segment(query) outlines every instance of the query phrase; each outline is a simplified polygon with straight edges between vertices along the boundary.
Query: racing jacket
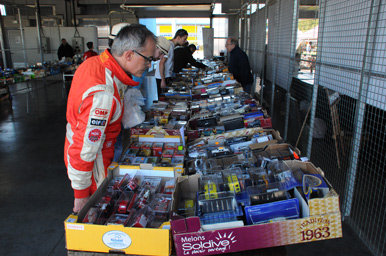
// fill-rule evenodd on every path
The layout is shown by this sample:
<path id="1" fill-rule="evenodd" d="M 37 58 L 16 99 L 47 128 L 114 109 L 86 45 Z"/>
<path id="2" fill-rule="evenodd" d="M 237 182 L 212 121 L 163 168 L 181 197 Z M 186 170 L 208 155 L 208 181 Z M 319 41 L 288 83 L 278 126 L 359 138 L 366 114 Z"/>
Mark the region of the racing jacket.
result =
<path id="1" fill-rule="evenodd" d="M 116 139 L 121 129 L 121 122 L 123 110 L 123 96 L 127 86 L 135 86 L 139 84 L 133 81 L 130 76 L 126 74 L 109 52 L 109 50 L 105 50 L 101 55 L 90 59 L 79 66 L 74 75 L 68 99 L 66 116 L 67 120 L 65 145 L 64 152 L 64 158 L 68 174 L 74 193 L 75 198 L 83 198 L 92 195 L 107 175 L 107 168 L 111 164 L 114 154 L 114 146 Z"/>

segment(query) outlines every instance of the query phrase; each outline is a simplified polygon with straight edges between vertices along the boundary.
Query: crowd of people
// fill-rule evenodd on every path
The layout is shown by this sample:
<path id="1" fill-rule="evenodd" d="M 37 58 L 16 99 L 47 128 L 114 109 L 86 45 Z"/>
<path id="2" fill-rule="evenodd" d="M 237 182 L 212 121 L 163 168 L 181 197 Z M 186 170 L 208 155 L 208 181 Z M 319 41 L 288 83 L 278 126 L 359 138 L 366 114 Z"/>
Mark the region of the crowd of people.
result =
<path id="1" fill-rule="evenodd" d="M 109 48 L 99 55 L 93 51 L 93 42 L 87 42 L 88 51 L 83 54 L 83 62 L 75 72 L 69 93 L 66 116 L 67 120 L 64 156 L 68 174 L 74 193 L 74 212 L 79 212 L 107 175 L 107 169 L 113 160 L 116 141 L 121 131 L 121 122 L 124 105 L 123 100 L 124 94 L 127 88 L 138 86 L 142 78 L 148 71 L 153 61 L 157 61 L 155 76 L 159 95 L 173 77 L 185 67 L 190 65 L 203 69 L 208 68 L 203 64 L 196 61 L 192 56 L 197 46 L 187 44 L 188 32 L 183 29 L 177 30 L 172 40 L 156 36 L 144 26 L 139 24 L 116 24 L 111 30 Z M 247 55 L 239 48 L 236 38 L 229 38 L 225 45 L 230 56 L 228 60 L 229 70 L 243 87 L 245 91 L 250 92 L 253 80 Z M 62 43 L 58 50 L 58 58 L 72 58 L 75 54 L 71 47 L 63 37 Z"/>

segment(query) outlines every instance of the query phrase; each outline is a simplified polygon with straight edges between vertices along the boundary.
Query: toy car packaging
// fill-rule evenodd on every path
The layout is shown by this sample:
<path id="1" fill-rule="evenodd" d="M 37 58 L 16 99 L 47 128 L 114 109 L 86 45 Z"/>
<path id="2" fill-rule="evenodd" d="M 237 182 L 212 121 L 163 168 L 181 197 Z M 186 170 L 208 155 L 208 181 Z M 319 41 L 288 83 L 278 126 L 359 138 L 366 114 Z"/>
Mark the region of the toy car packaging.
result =
<path id="1" fill-rule="evenodd" d="M 137 174 L 135 174 L 132 176 L 129 174 L 125 174 L 125 175 L 120 182 L 118 187 L 120 191 L 136 191 L 141 181 L 141 176 Z"/>
<path id="2" fill-rule="evenodd" d="M 134 211 L 130 214 L 129 218 L 126 223 L 126 226 L 131 227 L 142 228 L 146 228 L 146 227 L 148 224 L 153 218 L 153 213 L 149 206 L 144 206 L 143 208 L 132 210 Z"/>

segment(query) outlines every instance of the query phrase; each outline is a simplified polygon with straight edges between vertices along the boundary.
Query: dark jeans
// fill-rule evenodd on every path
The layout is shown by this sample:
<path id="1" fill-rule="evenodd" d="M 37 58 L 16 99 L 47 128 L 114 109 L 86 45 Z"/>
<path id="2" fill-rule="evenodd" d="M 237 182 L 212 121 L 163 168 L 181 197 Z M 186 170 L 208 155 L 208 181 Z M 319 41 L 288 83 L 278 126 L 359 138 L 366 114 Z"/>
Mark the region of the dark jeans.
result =
<path id="1" fill-rule="evenodd" d="M 243 85 L 243 87 L 244 91 L 248 93 L 249 94 L 251 94 L 252 84 L 253 86 L 252 82 L 251 84 Z"/>
<path id="2" fill-rule="evenodd" d="M 165 88 L 161 88 L 161 81 L 163 80 L 159 79 L 156 78 L 157 88 L 158 97 L 159 99 L 162 93 Z M 165 81 L 168 86 L 169 83 L 171 78 L 169 77 L 164 79 L 166 80 Z"/>
<path id="3" fill-rule="evenodd" d="M 114 156 L 113 161 L 118 162 L 119 162 L 122 152 L 123 148 L 122 144 L 123 140 L 122 137 L 122 133 L 123 127 L 122 129 L 118 136 L 117 137 L 116 144 L 115 142 L 114 149 Z"/>

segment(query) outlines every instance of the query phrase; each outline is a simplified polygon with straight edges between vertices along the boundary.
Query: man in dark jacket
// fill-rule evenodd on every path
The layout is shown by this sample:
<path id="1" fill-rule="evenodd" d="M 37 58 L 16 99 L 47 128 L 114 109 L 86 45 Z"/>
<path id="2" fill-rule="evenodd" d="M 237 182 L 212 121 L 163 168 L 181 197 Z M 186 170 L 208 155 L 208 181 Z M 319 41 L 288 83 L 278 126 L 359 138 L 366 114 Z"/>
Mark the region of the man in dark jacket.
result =
<path id="1" fill-rule="evenodd" d="M 72 47 L 67 43 L 66 39 L 62 38 L 62 43 L 59 48 L 57 53 L 59 61 L 60 60 L 62 59 L 62 57 L 68 58 L 72 58 L 75 55 Z"/>
<path id="2" fill-rule="evenodd" d="M 174 65 L 173 72 L 175 73 L 179 73 L 182 69 L 183 68 L 187 67 L 188 63 L 192 66 L 203 69 L 207 67 L 207 66 L 195 60 L 192 55 L 195 51 L 197 47 L 193 44 L 192 44 L 188 46 L 180 46 L 175 48 L 174 51 Z"/>
<path id="3" fill-rule="evenodd" d="M 228 64 L 229 70 L 233 75 L 236 80 L 242 85 L 245 92 L 251 93 L 251 90 L 253 82 L 253 75 L 252 75 L 248 57 L 244 51 L 240 49 L 237 39 L 231 37 L 227 39 L 225 46 L 230 56 L 228 56 Z"/>

